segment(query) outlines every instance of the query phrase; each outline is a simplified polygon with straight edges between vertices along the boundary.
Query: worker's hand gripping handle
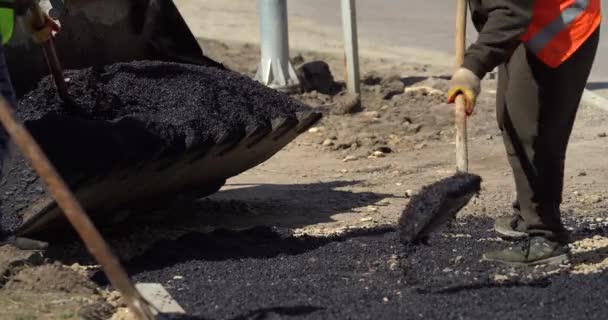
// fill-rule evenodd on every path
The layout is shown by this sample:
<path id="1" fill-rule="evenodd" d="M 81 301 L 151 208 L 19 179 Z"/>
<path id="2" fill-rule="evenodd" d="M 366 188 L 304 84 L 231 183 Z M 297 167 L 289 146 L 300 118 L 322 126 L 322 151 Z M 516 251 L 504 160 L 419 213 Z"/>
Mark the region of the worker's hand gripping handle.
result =
<path id="1" fill-rule="evenodd" d="M 468 172 L 468 156 L 467 133 L 467 119 L 465 98 L 461 95 L 456 98 L 455 105 L 456 149 L 456 166 L 458 172 Z M 467 0 L 458 0 L 457 3 L 456 26 L 456 63 L 457 67 L 461 66 L 463 62 L 466 43 L 466 28 L 467 6 Z"/>
<path id="2" fill-rule="evenodd" d="M 44 41 L 48 37 L 41 37 L 43 36 L 37 37 L 35 36 L 37 32 L 39 32 L 47 27 L 48 19 L 46 14 L 42 10 L 36 1 L 33 1 L 31 7 L 29 8 L 30 12 L 29 19 L 31 19 L 28 24 L 28 28 L 30 28 L 30 31 L 35 40 L 40 38 L 40 42 Z"/>
<path id="3" fill-rule="evenodd" d="M 63 70 L 58 58 L 55 48 L 53 39 L 51 36 L 46 42 L 42 43 L 46 60 L 58 92 L 63 101 L 68 101 L 69 99 L 67 88 L 63 74 Z M 45 27 L 48 19 L 36 1 L 30 9 L 32 16 L 32 24 L 35 29 L 39 30 Z"/>

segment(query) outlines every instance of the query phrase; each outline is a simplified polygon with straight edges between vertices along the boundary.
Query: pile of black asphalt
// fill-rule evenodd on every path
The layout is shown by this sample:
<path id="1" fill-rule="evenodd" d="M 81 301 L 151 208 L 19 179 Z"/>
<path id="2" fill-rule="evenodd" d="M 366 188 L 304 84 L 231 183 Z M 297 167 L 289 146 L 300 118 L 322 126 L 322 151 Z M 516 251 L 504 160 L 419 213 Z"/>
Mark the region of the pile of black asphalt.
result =
<path id="1" fill-rule="evenodd" d="M 330 237 L 293 237 L 283 230 L 261 227 L 240 231 L 219 230 L 209 233 L 189 233 L 175 240 L 159 242 L 150 250 L 126 263 L 131 275 L 139 282 L 160 282 L 189 313 L 184 319 L 472 319 L 602 319 L 608 311 L 606 272 L 600 269 L 591 274 L 576 274 L 569 272 L 574 266 L 515 269 L 479 261 L 483 252 L 504 247 L 509 243 L 496 239 L 490 219 L 469 217 L 458 220 L 445 232 L 431 236 L 427 245 L 403 246 L 395 227 L 351 231 L 346 234 Z M 608 220 L 598 224 L 593 220 L 571 219 L 568 223 L 577 239 L 608 235 Z M 601 262 L 608 254 L 604 248 L 599 251 L 575 255 L 573 261 Z"/>
<path id="2" fill-rule="evenodd" d="M 56 93 L 52 79 L 48 76 L 40 82 L 37 88 L 21 98 L 16 113 L 70 187 L 77 188 L 93 179 L 101 179 L 110 172 L 142 165 L 148 161 L 160 159 L 176 159 L 188 152 L 195 153 L 198 149 L 207 150 L 210 145 L 239 141 L 252 132 L 271 132 L 273 119 L 290 119 L 294 124 L 298 121 L 296 112 L 310 110 L 307 106 L 238 73 L 213 67 L 153 61 L 140 61 L 65 72 L 71 101 L 62 101 Z M 13 232 L 22 224 L 22 212 L 44 195 L 46 191 L 35 173 L 16 148 L 9 146 L 2 163 L 3 171 L 0 183 L 0 234 Z"/>

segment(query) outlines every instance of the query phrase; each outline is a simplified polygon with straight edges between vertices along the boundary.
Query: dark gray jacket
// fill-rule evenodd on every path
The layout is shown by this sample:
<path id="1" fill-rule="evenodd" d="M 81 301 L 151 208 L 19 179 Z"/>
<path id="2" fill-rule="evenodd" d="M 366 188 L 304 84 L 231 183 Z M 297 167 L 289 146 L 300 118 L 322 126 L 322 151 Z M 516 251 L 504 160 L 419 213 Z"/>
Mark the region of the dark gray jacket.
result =
<path id="1" fill-rule="evenodd" d="M 520 38 L 527 30 L 532 18 L 532 8 L 535 0 L 469 0 L 469 5 L 472 16 L 473 23 L 479 34 L 477 41 L 466 50 L 463 66 L 472 71 L 482 79 L 487 72 L 492 71 L 495 67 L 507 61 L 517 47 L 521 43 Z"/>

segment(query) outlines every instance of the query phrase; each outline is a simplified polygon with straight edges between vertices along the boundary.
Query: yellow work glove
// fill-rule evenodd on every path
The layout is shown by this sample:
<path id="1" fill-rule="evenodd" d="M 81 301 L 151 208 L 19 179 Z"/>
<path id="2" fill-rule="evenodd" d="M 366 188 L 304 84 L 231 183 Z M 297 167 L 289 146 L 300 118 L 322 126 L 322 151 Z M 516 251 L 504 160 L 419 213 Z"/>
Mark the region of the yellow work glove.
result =
<path id="1" fill-rule="evenodd" d="M 448 103 L 454 103 L 458 95 L 462 94 L 465 99 L 466 111 L 467 115 L 471 115 L 475 105 L 477 97 L 480 92 L 480 78 L 467 68 L 459 68 L 452 76 L 450 81 L 448 95 Z"/>
<path id="2" fill-rule="evenodd" d="M 30 35 L 35 43 L 41 44 L 47 41 L 53 37 L 60 29 L 60 24 L 56 21 L 51 18 L 46 12 L 43 13 L 44 17 L 45 24 L 42 28 L 38 28 L 34 25 L 34 21 L 31 10 L 29 10 L 25 15 L 23 20 L 25 29 Z"/>

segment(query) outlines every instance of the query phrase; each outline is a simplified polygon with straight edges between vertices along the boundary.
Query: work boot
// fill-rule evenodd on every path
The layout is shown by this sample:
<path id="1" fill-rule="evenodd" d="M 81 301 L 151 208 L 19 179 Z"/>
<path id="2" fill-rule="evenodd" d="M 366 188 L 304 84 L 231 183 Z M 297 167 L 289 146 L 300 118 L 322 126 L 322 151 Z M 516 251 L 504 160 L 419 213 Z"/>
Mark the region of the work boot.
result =
<path id="1" fill-rule="evenodd" d="M 552 241 L 542 236 L 533 236 L 524 239 L 519 242 L 508 247 L 502 250 L 490 252 L 483 255 L 482 260 L 485 261 L 501 263 L 513 266 L 555 265 L 567 264 L 569 255 L 569 249 L 567 245 Z"/>
<path id="2" fill-rule="evenodd" d="M 497 218 L 495 222 L 494 229 L 498 234 L 502 238 L 506 240 L 517 240 L 522 239 L 528 236 L 525 225 L 521 216 L 516 214 L 512 216 L 505 216 Z"/>

